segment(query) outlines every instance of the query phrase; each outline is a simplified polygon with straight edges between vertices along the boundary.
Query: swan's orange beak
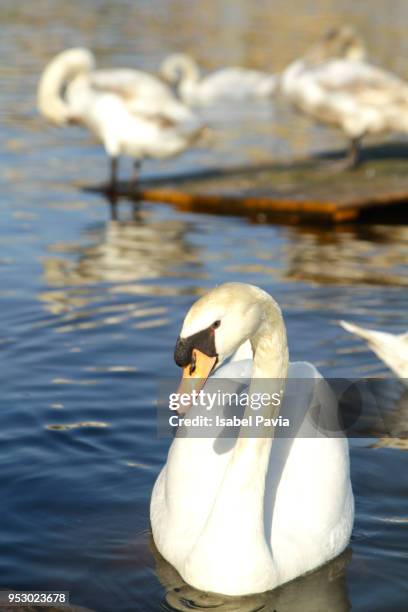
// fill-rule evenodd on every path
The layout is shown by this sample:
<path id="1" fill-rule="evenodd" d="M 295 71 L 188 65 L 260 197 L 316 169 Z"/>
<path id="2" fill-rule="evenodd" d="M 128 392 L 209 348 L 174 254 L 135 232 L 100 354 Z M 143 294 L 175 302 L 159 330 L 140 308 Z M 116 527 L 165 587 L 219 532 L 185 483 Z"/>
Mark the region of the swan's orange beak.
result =
<path id="1" fill-rule="evenodd" d="M 201 390 L 216 364 L 218 358 L 208 356 L 197 349 L 193 349 L 192 354 L 192 359 L 190 364 L 183 368 L 182 378 L 177 393 L 180 394 L 190 394 L 194 391 L 198 392 Z M 189 406 L 183 408 L 185 412 L 189 409 Z"/>

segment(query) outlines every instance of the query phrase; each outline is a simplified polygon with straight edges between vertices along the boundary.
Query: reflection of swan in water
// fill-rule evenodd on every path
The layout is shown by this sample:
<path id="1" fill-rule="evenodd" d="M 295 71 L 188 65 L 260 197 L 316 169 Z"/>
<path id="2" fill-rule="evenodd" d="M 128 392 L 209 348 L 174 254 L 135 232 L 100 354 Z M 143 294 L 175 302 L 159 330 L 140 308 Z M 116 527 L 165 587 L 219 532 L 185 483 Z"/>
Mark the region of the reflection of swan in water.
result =
<path id="1" fill-rule="evenodd" d="M 196 610 L 213 610 L 223 612 L 253 612 L 262 610 L 266 611 L 291 612 L 315 612 L 319 611 L 344 612 L 350 610 L 350 604 L 347 593 L 346 580 L 346 570 L 351 558 L 351 550 L 347 549 L 344 553 L 323 567 L 303 577 L 297 579 L 272 591 L 241 597 L 232 597 L 200 591 L 185 583 L 177 572 L 160 554 L 151 539 L 151 548 L 155 559 L 157 576 L 166 590 L 166 602 L 172 609 L 181 611 Z"/>
<path id="2" fill-rule="evenodd" d="M 408 279 L 406 273 L 406 265 L 408 265 L 408 227 L 373 226 L 372 227 L 332 229 L 328 231 L 323 229 L 317 231 L 310 228 L 289 228 L 288 233 L 288 245 L 284 247 L 283 256 L 285 263 L 285 277 L 294 280 L 310 281 L 325 284 L 359 284 L 364 283 L 380 285 L 408 286 Z"/>
<path id="3" fill-rule="evenodd" d="M 141 210 L 138 221 L 110 221 L 105 224 L 99 224 L 86 231 L 79 242 L 55 243 L 49 247 L 49 255 L 43 259 L 45 284 L 51 289 L 39 295 L 41 300 L 47 303 L 50 310 L 55 313 L 63 312 L 87 305 L 95 301 L 95 295 L 103 291 L 105 295 L 115 293 L 146 295 L 178 294 L 183 290 L 175 286 L 166 286 L 165 278 L 181 275 L 184 279 L 192 275 L 197 278 L 199 261 L 195 248 L 185 237 L 189 225 L 178 219 L 157 219 L 151 211 Z M 149 283 L 147 287 L 142 281 L 160 279 L 160 284 Z M 112 283 L 110 287 L 97 288 L 100 283 Z"/>
<path id="4" fill-rule="evenodd" d="M 268 244 L 267 248 L 260 243 L 255 251 L 259 260 L 255 272 L 273 275 L 296 281 L 316 282 L 322 285 L 351 284 L 369 284 L 393 286 L 408 286 L 406 267 L 408 263 L 408 227 L 386 226 L 360 226 L 331 228 L 300 226 L 283 229 L 286 241 L 281 245 Z M 253 264 L 238 264 L 228 266 L 229 271 L 238 274 L 247 274 L 253 272 Z M 282 262 L 277 270 L 276 261 Z"/>

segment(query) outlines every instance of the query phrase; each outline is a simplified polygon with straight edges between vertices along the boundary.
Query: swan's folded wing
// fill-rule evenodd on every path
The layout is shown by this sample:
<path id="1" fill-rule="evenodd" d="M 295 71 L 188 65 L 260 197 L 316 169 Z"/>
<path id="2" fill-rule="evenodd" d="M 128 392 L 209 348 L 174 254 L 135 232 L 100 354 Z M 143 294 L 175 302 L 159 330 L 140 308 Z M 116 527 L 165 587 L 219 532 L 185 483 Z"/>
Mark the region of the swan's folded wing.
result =
<path id="1" fill-rule="evenodd" d="M 118 96 L 132 115 L 158 123 L 160 127 L 172 127 L 181 122 L 197 121 L 195 116 L 189 108 L 175 98 L 169 87 L 154 76 L 144 72 L 130 69 L 114 69 L 110 70 L 98 70 L 91 73 L 90 78 L 90 83 L 94 91 L 98 93 L 108 93 Z"/>
<path id="2" fill-rule="evenodd" d="M 337 400 L 334 392 L 329 384 L 314 365 L 308 362 L 291 362 L 289 366 L 288 377 L 283 406 L 281 411 L 282 415 L 290 417 L 291 431 L 294 437 L 314 438 L 319 437 L 329 437 L 333 435 L 342 435 L 341 424 L 339 420 Z"/>
<path id="3" fill-rule="evenodd" d="M 253 353 L 250 341 L 248 340 L 242 344 L 236 351 L 232 356 L 230 360 L 232 362 L 244 360 L 252 360 L 253 356 Z"/>
<path id="4" fill-rule="evenodd" d="M 146 96 L 150 93 L 152 97 L 158 95 L 165 95 L 169 94 L 168 87 L 153 76 L 141 71 L 129 69 L 112 69 L 110 70 L 97 70 L 91 73 L 90 78 L 90 84 L 95 91 L 112 93 L 121 97 L 126 100 L 130 101 L 142 95 Z"/>
<path id="5" fill-rule="evenodd" d="M 359 103 L 376 106 L 402 104 L 408 104 L 408 84 L 394 75 L 374 66 L 361 62 L 353 62 L 342 60 L 333 60 L 316 67 L 311 75 L 316 84 L 329 95 L 334 94 L 348 95 L 358 99 Z"/>

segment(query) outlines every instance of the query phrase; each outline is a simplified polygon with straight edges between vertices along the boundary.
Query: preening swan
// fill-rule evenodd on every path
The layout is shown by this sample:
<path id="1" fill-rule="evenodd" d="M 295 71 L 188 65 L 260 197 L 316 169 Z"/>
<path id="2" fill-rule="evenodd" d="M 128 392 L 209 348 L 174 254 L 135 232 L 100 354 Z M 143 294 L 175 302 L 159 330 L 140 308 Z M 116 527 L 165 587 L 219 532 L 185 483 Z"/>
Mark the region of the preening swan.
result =
<path id="1" fill-rule="evenodd" d="M 136 159 L 138 166 L 144 157 L 165 158 L 178 154 L 188 147 L 200 133 L 201 125 L 190 109 L 175 98 L 169 88 L 157 78 L 140 71 L 123 69 L 95 70 L 95 61 L 91 52 L 83 48 L 73 48 L 65 51 L 56 56 L 46 67 L 41 77 L 38 88 L 38 106 L 41 113 L 48 119 L 58 125 L 70 123 L 78 123 L 85 126 L 102 142 L 111 161 L 111 185 L 115 187 L 117 170 L 117 160 L 120 155 L 128 155 Z"/>
<path id="2" fill-rule="evenodd" d="M 282 74 L 280 83 L 283 92 L 296 108 L 317 121 L 340 128 L 349 139 L 350 144 L 347 160 L 347 165 L 354 168 L 359 162 L 361 140 L 365 135 L 399 131 L 408 133 L 408 84 L 396 76 L 365 61 L 365 51 L 360 39 L 351 27 L 344 26 L 327 33 L 321 41 L 309 50 L 305 57 L 295 61 L 286 68 Z"/>
<path id="3" fill-rule="evenodd" d="M 286 384 L 280 413 L 291 421 L 291 435 L 281 435 L 271 426 L 264 437 L 245 437 L 242 426 L 234 439 L 223 438 L 221 429 L 200 438 L 187 424 L 180 427 L 170 448 L 167 460 L 155 483 L 151 501 L 151 521 L 154 540 L 161 555 L 176 568 L 186 582 L 199 589 L 229 595 L 242 595 L 269 590 L 323 564 L 338 555 L 348 544 L 353 524 L 354 506 L 349 471 L 348 442 L 341 434 L 327 436 L 324 424 L 329 415 L 336 420 L 336 409 L 326 383 L 310 363 L 289 363 L 285 326 L 279 306 L 270 295 L 255 286 L 239 283 L 228 283 L 217 287 L 198 300 L 187 313 L 175 349 L 175 362 L 183 368 L 183 381 L 196 384 L 196 390 L 226 382 L 229 391 L 239 388 L 243 376 L 251 379 L 250 390 L 260 383 L 279 389 Z M 242 345 L 250 341 L 253 358 L 225 363 Z M 266 418 L 276 414 L 276 407 L 268 403 L 260 412 Z M 192 405 L 187 414 L 193 416 L 197 409 Z"/>
<path id="4" fill-rule="evenodd" d="M 347 331 L 360 337 L 367 341 L 368 345 L 373 351 L 397 376 L 401 378 L 403 383 L 408 386 L 408 333 L 400 334 L 392 334 L 363 328 L 354 324 L 344 321 L 340 321 L 341 326 Z"/>
<path id="5" fill-rule="evenodd" d="M 193 106 L 201 106 L 214 104 L 225 101 L 266 98 L 274 95 L 277 85 L 277 76 L 260 71 L 236 67 L 221 69 L 207 76 L 200 78 L 200 70 L 198 65 L 192 57 L 183 53 L 176 53 L 167 57 L 162 64 L 160 71 L 164 79 L 177 86 L 180 97 L 186 104 Z"/>

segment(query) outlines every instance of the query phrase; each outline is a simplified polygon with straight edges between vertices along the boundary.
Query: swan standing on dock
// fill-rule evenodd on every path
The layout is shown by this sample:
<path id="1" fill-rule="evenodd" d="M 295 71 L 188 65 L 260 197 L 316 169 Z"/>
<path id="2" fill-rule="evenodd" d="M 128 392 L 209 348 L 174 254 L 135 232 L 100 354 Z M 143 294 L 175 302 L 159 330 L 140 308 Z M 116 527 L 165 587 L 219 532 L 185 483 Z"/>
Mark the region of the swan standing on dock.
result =
<path id="1" fill-rule="evenodd" d="M 183 368 L 183 383 L 196 384 L 196 390 L 211 388 L 218 377 L 233 387 L 235 378 L 251 378 L 250 392 L 260 383 L 279 387 L 287 385 L 280 413 L 291 420 L 291 432 L 282 436 L 271 426 L 264 437 L 246 437 L 241 428 L 235 440 L 223 438 L 221 429 L 213 437 L 196 434 L 186 425 L 180 427 L 170 448 L 167 460 L 155 483 L 151 501 L 151 521 L 154 540 L 161 555 L 174 566 L 188 584 L 202 590 L 237 596 L 269 590 L 325 563 L 343 551 L 348 544 L 353 524 L 354 505 L 349 472 L 348 442 L 342 435 L 326 436 L 322 425 L 330 412 L 336 420 L 336 406 L 330 402 L 326 384 L 314 366 L 308 363 L 289 363 L 285 326 L 279 306 L 270 295 L 255 286 L 239 283 L 227 283 L 215 288 L 196 302 L 186 316 L 175 350 L 175 362 Z M 252 347 L 253 359 L 223 364 L 248 339 Z M 275 414 L 276 408 L 268 404 L 260 413 L 267 417 Z M 193 417 L 197 410 L 192 406 L 187 413 Z M 292 385 L 297 393 L 287 392 Z M 245 416 L 252 412 L 246 407 Z"/>
<path id="2" fill-rule="evenodd" d="M 142 71 L 123 69 L 95 70 L 95 62 L 93 54 L 85 48 L 73 48 L 60 53 L 46 67 L 41 77 L 38 88 L 38 107 L 43 116 L 58 125 L 77 123 L 85 126 L 102 142 L 111 161 L 111 188 L 116 188 L 117 172 L 117 162 L 120 155 L 128 155 L 136 159 L 137 168 L 144 157 L 166 158 L 182 152 L 194 141 L 201 131 L 201 126 L 192 111 L 174 97 L 170 89 L 158 79 Z"/>
<path id="3" fill-rule="evenodd" d="M 344 321 L 340 321 L 340 325 L 347 331 L 360 337 L 367 341 L 368 345 L 372 350 L 402 381 L 408 387 L 408 333 L 400 334 L 392 334 L 363 328 L 354 324 Z"/>
<path id="4" fill-rule="evenodd" d="M 236 67 L 222 69 L 200 79 L 200 68 L 193 58 L 186 54 L 176 53 L 167 57 L 162 64 L 160 71 L 164 79 L 177 87 L 180 98 L 187 104 L 193 106 L 202 106 L 214 104 L 225 101 L 239 101 L 247 99 L 259 99 L 271 97 L 275 92 L 277 85 L 277 79 L 275 75 L 259 71 Z"/>
<path id="5" fill-rule="evenodd" d="M 350 142 L 346 163 L 347 167 L 355 167 L 359 162 L 361 140 L 365 135 L 392 132 L 408 132 L 408 84 L 396 76 L 365 61 L 365 49 L 360 39 L 351 27 L 344 26 L 327 33 L 320 42 L 311 48 L 304 58 L 298 59 L 288 66 L 282 74 L 280 83 L 282 91 L 295 107 L 306 115 L 322 123 L 340 128 L 348 138 Z"/>

